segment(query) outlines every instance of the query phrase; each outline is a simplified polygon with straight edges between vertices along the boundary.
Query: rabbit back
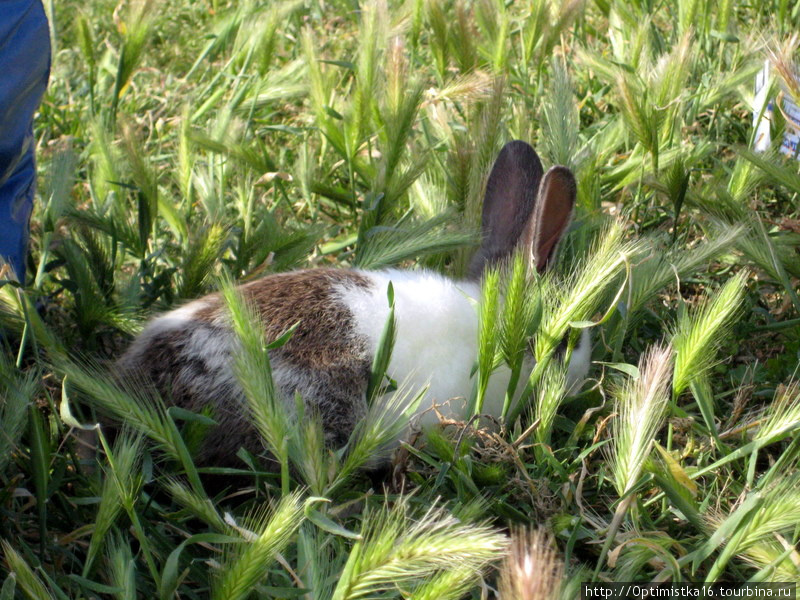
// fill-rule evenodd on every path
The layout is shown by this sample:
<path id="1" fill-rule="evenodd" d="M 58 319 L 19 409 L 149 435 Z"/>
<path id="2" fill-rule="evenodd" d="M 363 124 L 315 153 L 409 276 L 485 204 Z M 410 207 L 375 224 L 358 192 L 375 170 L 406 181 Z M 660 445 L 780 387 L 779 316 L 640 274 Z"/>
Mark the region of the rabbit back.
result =
<path id="1" fill-rule="evenodd" d="M 273 275 L 240 287 L 242 293 L 258 313 L 268 341 L 274 340 L 297 322 L 297 326 L 286 345 L 269 351 L 274 383 L 288 410 L 293 410 L 295 394 L 299 393 L 307 409 L 319 415 L 329 446 L 341 447 L 367 410 L 366 393 L 371 367 L 389 312 L 387 289 L 391 281 L 395 297 L 396 339 L 387 374 L 413 392 L 428 388 L 417 410 L 419 423 L 426 424 L 438 421 L 431 407 L 435 402 L 440 412 L 450 418 L 463 418 L 473 382 L 471 374 L 477 349 L 479 283 L 472 281 L 455 281 L 430 271 L 316 269 Z M 235 452 L 241 445 L 256 453 L 262 446 L 249 420 L 246 404 L 233 370 L 237 341 L 230 327 L 224 302 L 219 294 L 212 294 L 154 319 L 136 339 L 117 364 L 120 376 L 131 380 L 142 379 L 169 402 L 197 413 L 209 408 L 219 426 L 211 429 L 201 451 L 201 463 L 233 464 Z M 490 383 L 500 391 L 507 382 L 507 370 L 501 369 Z M 503 395 L 499 393 L 499 406 L 485 406 L 486 412 L 499 415 Z"/>

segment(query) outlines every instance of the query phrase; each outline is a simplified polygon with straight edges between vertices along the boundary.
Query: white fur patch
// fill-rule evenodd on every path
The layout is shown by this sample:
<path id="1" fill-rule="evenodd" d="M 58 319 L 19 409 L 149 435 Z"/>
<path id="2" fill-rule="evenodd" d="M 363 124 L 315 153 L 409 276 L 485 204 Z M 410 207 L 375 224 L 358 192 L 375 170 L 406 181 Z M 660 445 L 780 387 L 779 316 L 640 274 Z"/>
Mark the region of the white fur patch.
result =
<path id="1" fill-rule="evenodd" d="M 417 411 L 422 412 L 430 408 L 433 402 L 442 403 L 449 401 L 449 407 L 442 407 L 442 413 L 457 417 L 464 413 L 465 403 L 471 392 L 470 374 L 477 351 L 477 333 L 478 321 L 476 301 L 480 294 L 479 286 L 471 282 L 455 282 L 430 271 L 412 271 L 386 270 L 373 272 L 363 271 L 358 272 L 372 281 L 374 286 L 368 289 L 340 286 L 338 290 L 342 301 L 349 309 L 354 318 L 356 333 L 367 340 L 369 355 L 375 355 L 389 311 L 387 288 L 391 280 L 394 290 L 396 325 L 396 341 L 387 374 L 399 383 L 406 383 L 413 391 L 429 386 L 427 395 Z M 437 422 L 436 415 L 429 411 L 423 418 L 423 422 Z"/>
<path id="2" fill-rule="evenodd" d="M 576 393 L 589 372 L 591 356 L 591 337 L 588 329 L 582 330 L 580 339 L 578 344 L 573 350 L 567 372 L 567 395 Z"/>
<path id="3" fill-rule="evenodd" d="M 387 375 L 412 390 L 420 390 L 428 386 L 427 392 L 417 410 L 421 424 L 437 423 L 438 418 L 431 408 L 435 403 L 443 416 L 462 419 L 466 416 L 466 405 L 476 379 L 471 376 L 477 355 L 479 283 L 468 281 L 455 281 L 429 271 L 411 271 L 387 270 L 374 272 L 364 271 L 359 273 L 372 280 L 374 287 L 369 289 L 339 286 L 341 299 L 354 317 L 356 333 L 368 340 L 368 353 L 375 355 L 389 310 L 386 292 L 390 280 L 395 291 L 396 340 Z M 502 410 L 504 392 L 510 375 L 508 369 L 502 368 L 492 376 L 483 412 L 499 417 Z"/>
<path id="4" fill-rule="evenodd" d="M 180 307 L 158 317 L 149 323 L 145 330 L 146 334 L 152 336 L 162 332 L 169 331 L 181 328 L 188 322 L 195 321 L 196 314 L 200 311 L 208 307 L 208 303 L 206 299 L 202 298 L 190 302 Z"/>
<path id="5" fill-rule="evenodd" d="M 178 330 L 185 330 L 190 333 L 184 341 L 183 353 L 187 356 L 202 357 L 209 369 L 227 373 L 229 378 L 233 377 L 232 367 L 230 363 L 231 349 L 234 342 L 234 333 L 226 328 L 220 329 L 209 329 L 205 327 L 187 327 L 191 323 L 198 323 L 196 316 L 199 311 L 208 308 L 209 304 L 206 299 L 200 298 L 162 315 L 151 321 L 142 333 L 135 341 L 131 349 L 135 352 L 137 348 L 146 348 L 150 341 L 160 334 Z"/>
<path id="6" fill-rule="evenodd" d="M 373 282 L 374 287 L 368 289 L 342 285 L 338 286 L 338 294 L 353 316 L 357 334 L 368 340 L 368 354 L 374 357 L 389 311 L 386 291 L 390 280 L 395 291 L 396 341 L 388 371 L 389 376 L 413 390 L 420 390 L 427 385 L 429 389 L 417 410 L 422 425 L 439 421 L 431 408 L 434 402 L 445 417 L 464 419 L 466 404 L 477 379 L 471 375 L 477 356 L 479 283 L 467 281 L 454 281 L 429 271 L 359 271 Z M 567 389 L 574 393 L 588 372 L 591 347 L 589 333 L 584 330 L 578 345 L 573 352 L 567 375 Z M 510 370 L 502 365 L 491 377 L 482 412 L 497 417 L 501 416 L 505 393 L 510 377 Z M 522 390 L 534 364 L 532 360 L 527 363 L 518 386 L 518 393 Z"/>

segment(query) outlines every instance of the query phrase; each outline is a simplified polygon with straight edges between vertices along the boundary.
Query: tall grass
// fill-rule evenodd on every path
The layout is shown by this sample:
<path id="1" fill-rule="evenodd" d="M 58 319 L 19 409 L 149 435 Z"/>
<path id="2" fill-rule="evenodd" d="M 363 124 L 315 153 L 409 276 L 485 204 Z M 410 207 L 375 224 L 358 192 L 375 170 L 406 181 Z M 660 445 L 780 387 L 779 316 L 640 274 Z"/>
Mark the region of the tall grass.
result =
<path id="1" fill-rule="evenodd" d="M 52 2 L 57 41 L 50 87 L 36 122 L 39 181 L 27 287 L 0 281 L 0 494 L 3 597 L 360 597 L 463 598 L 499 586 L 508 598 L 574 598 L 580 581 L 798 580 L 796 493 L 800 422 L 797 385 L 800 186 L 796 162 L 752 151 L 753 78 L 767 56 L 791 96 L 797 39 L 781 36 L 800 27 L 789 2 L 725 2 L 714 11 L 692 0 L 503 3 L 432 0 L 397 2 L 124 2 Z M 371 398 L 368 414 L 343 449 L 325 447 L 321 424 L 281 398 L 271 378 L 268 343 L 257 320 L 230 282 L 308 266 L 431 268 L 461 278 L 477 243 L 485 179 L 500 146 L 517 137 L 535 144 L 545 163 L 569 165 L 578 181 L 577 214 L 550 271 L 530 274 L 522 257 L 484 279 L 470 423 L 450 420 L 426 432 L 408 431 L 406 415 L 421 390 L 407 389 Z M 239 451 L 240 468 L 197 465 L 194 454 L 212 420 L 177 409 L 142 386 L 122 388 L 113 380 L 113 360 L 149 316 L 221 286 L 240 349 L 234 366 L 248 414 L 265 446 L 261 457 Z M 589 329 L 593 363 L 587 379 L 567 390 L 566 372 L 578 339 Z M 103 422 L 93 458 L 75 451 L 75 430 Z M 371 388 L 388 389 L 384 369 L 395 331 L 389 322 Z M 505 407 L 497 423 L 477 416 L 488 405 Z M 773 138 L 780 141 L 783 116 L 775 110 Z M 519 525 L 544 533 L 504 535 Z M 113 440 L 108 419 L 125 425 Z M 510 383 L 499 391 L 490 382 L 505 375 Z M 532 565 L 549 576 L 531 581 Z"/>

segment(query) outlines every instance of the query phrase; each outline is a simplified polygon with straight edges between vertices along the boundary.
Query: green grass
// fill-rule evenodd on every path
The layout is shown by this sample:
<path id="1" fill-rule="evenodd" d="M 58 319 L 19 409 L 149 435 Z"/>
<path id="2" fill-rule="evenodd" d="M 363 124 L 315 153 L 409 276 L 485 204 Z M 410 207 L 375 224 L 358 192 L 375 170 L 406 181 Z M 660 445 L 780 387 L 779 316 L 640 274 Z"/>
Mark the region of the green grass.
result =
<path id="1" fill-rule="evenodd" d="M 35 125 L 40 175 L 26 287 L 0 283 L 0 521 L 2 597 L 479 598 L 484 585 L 505 590 L 504 597 L 573 599 L 580 581 L 800 581 L 797 483 L 800 457 L 800 253 L 800 179 L 797 162 L 751 152 L 753 77 L 769 54 L 784 77 L 797 57 L 800 8 L 784 0 L 713 5 L 692 0 L 600 0 L 579 2 L 468 0 L 227 2 L 66 0 L 49 3 L 55 35 L 52 80 Z M 405 390 L 389 403 L 376 400 L 344 453 L 326 450 L 316 420 L 294 421 L 274 397 L 263 337 L 230 283 L 297 268 L 321 266 L 429 268 L 462 277 L 476 243 L 485 178 L 501 144 L 518 137 L 534 144 L 547 166 L 567 163 L 579 183 L 575 220 L 551 273 L 527 280 L 522 261 L 486 280 L 472 404 L 479 413 L 491 371 L 505 362 L 513 371 L 502 428 L 480 429 L 481 419 L 437 428 L 397 452 L 392 477 L 374 487 L 362 469 L 404 425 L 402 413 L 419 390 Z M 150 315 L 222 287 L 243 347 L 236 365 L 254 421 L 275 462 L 241 451 L 242 469 L 199 468 L 192 455 L 209 421 L 113 385 L 108 367 Z M 557 346 L 567 336 L 567 355 L 586 326 L 594 336 L 592 377 L 575 397 L 567 397 Z M 126 431 L 111 442 L 102 434 L 96 462 L 80 452 L 79 432 L 108 412 L 126 422 Z M 522 377 L 526 344 L 539 362 L 528 381 Z M 528 580 L 530 564 L 564 583 Z M 385 355 L 375 363 L 374 389 L 381 386 Z"/>

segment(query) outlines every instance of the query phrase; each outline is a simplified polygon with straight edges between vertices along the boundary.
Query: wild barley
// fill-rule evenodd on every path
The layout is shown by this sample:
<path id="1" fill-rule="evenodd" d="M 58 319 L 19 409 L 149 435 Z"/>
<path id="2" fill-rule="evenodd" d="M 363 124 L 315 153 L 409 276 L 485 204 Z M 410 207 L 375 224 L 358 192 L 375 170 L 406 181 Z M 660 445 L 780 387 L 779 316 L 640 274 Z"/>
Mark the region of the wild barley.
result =
<path id="1" fill-rule="evenodd" d="M 543 529 L 520 530 L 513 533 L 509 552 L 501 567 L 499 586 L 499 599 L 504 600 L 558 600 L 564 576 L 564 567 L 555 550 L 553 541 Z"/>

